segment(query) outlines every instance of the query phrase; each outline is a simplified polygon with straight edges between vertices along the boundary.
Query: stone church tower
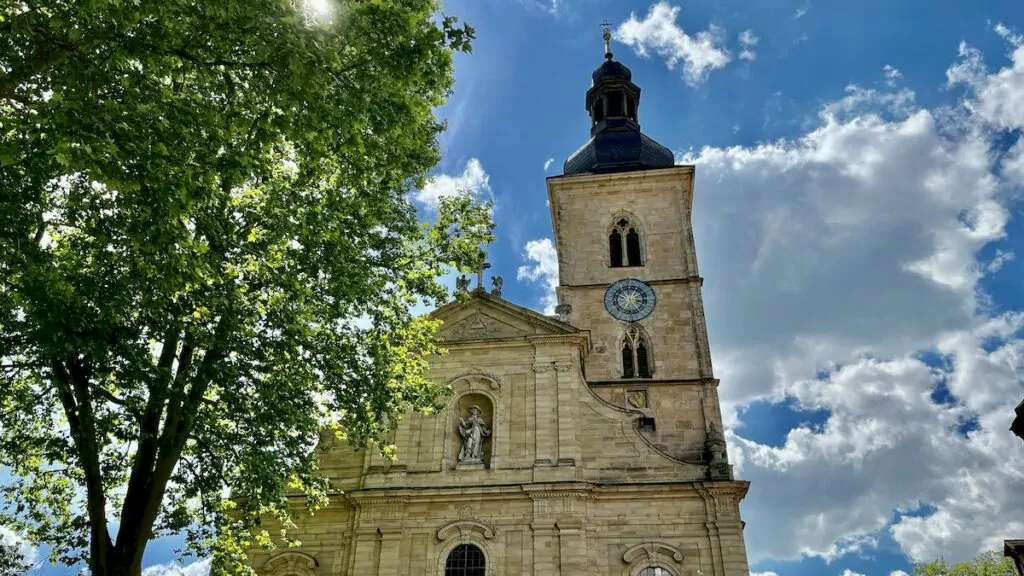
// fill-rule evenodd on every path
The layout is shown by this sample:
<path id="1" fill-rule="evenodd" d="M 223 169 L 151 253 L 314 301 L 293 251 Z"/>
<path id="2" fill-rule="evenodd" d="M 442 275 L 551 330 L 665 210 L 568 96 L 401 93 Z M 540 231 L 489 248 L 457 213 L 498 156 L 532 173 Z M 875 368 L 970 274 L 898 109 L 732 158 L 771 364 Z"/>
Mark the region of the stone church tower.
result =
<path id="1" fill-rule="evenodd" d="M 739 508 L 749 483 L 735 480 L 726 455 L 717 388 L 710 357 L 691 222 L 694 166 L 675 166 L 672 152 L 640 132 L 637 114 L 641 96 L 628 68 L 611 58 L 606 31 L 606 60 L 595 70 L 585 103 L 591 119 L 591 139 L 565 162 L 564 173 L 547 181 L 560 273 L 557 316 L 546 316 L 503 300 L 499 286 L 488 293 L 480 283 L 471 291 L 465 278 L 458 284 L 469 295 L 433 312 L 450 353 L 431 362 L 431 376 L 454 390 L 445 411 L 433 415 L 411 414 L 401 420 L 394 437 L 398 459 L 388 461 L 372 449 L 359 451 L 328 441 L 321 443 L 322 467 L 338 489 L 329 508 L 300 523 L 301 547 L 251 554 L 252 566 L 264 576 L 745 576 L 749 575 Z"/>

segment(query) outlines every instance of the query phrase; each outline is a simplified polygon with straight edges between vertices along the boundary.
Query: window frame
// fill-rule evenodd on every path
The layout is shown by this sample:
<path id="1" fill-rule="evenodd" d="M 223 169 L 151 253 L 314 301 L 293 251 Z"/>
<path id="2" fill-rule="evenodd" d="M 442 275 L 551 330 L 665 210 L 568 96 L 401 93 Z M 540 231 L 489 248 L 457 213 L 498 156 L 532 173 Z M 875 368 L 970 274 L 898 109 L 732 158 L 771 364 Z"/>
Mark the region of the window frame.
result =
<path id="1" fill-rule="evenodd" d="M 609 268 L 635 268 L 644 267 L 647 262 L 645 251 L 645 227 L 634 215 L 625 213 L 620 213 L 612 219 L 611 224 L 607 227 L 605 236 L 607 245 L 606 262 Z M 637 262 L 631 262 L 630 237 L 631 232 L 636 235 L 636 251 Z M 619 237 L 619 257 L 617 263 L 612 251 L 613 235 L 617 233 Z"/>
<path id="2" fill-rule="evenodd" d="M 625 327 L 619 340 L 619 369 L 620 377 L 625 380 L 648 380 L 653 378 L 655 371 L 653 348 L 650 337 L 641 325 L 633 323 Z M 646 374 L 642 374 L 638 349 L 642 345 L 646 354 Z M 626 374 L 626 352 L 627 348 L 631 354 L 632 366 L 632 374 Z"/>
<path id="3" fill-rule="evenodd" d="M 488 572 L 488 558 L 482 547 L 472 542 L 462 542 L 460 541 L 448 551 L 444 556 L 444 569 L 443 576 L 487 576 Z M 474 549 L 479 556 L 481 565 L 477 566 L 473 566 L 453 567 L 449 566 L 453 556 L 456 552 L 464 548 L 469 548 Z M 472 572 L 467 571 L 472 570 Z"/>

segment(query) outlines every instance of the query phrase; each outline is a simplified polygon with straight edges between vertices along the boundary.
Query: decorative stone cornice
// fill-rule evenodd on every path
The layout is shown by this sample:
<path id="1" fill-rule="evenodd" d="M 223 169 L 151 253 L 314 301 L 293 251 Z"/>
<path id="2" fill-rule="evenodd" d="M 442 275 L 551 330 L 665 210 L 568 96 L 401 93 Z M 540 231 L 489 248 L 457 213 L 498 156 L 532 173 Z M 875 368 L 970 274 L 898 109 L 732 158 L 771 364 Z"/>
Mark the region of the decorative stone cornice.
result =
<path id="1" fill-rule="evenodd" d="M 352 498 L 360 506 L 365 507 L 399 505 L 406 505 L 409 501 L 409 496 L 396 496 L 398 495 L 382 496 L 377 495 L 369 496 L 357 495 Z"/>
<path id="2" fill-rule="evenodd" d="M 448 385 L 454 385 L 462 381 L 470 382 L 475 379 L 481 380 L 487 383 L 492 390 L 499 390 L 501 387 L 501 380 L 495 375 L 474 366 L 467 370 L 448 380 Z"/>
<path id="3" fill-rule="evenodd" d="M 302 576 L 315 576 L 320 565 L 315 558 L 304 553 L 296 551 L 285 551 L 272 557 L 265 562 L 260 570 L 260 574 L 267 576 L 289 575 Z"/>
<path id="4" fill-rule="evenodd" d="M 549 499 L 559 499 L 574 498 L 581 499 L 593 497 L 593 492 L 589 490 L 582 489 L 578 490 L 570 490 L 527 492 L 527 494 L 532 500 Z"/>
<path id="5" fill-rule="evenodd" d="M 553 368 L 553 363 L 548 362 L 546 363 L 534 363 L 532 366 L 533 371 L 537 373 L 541 373 L 549 371 Z"/>
<path id="6" fill-rule="evenodd" d="M 665 557 L 670 558 L 678 563 L 683 562 L 683 556 L 679 549 L 669 544 L 655 541 L 650 541 L 632 546 L 625 551 L 622 558 L 625 563 L 631 564 L 639 560 L 646 560 L 652 563 L 657 563 L 660 558 Z"/>
<path id="7" fill-rule="evenodd" d="M 478 520 L 470 519 L 461 519 L 449 523 L 442 527 L 437 532 L 437 539 L 442 542 L 457 534 L 461 540 L 469 537 L 471 533 L 478 533 L 485 539 L 493 539 L 495 535 L 495 530 L 490 526 Z"/>

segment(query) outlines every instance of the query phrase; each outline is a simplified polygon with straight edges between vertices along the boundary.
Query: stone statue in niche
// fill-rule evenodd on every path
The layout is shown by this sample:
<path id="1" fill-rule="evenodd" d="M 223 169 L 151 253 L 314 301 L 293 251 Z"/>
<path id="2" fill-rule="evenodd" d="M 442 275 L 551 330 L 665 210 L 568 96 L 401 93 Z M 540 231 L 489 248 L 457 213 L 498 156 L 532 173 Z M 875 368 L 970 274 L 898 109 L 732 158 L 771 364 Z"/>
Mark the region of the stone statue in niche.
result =
<path id="1" fill-rule="evenodd" d="M 459 433 L 463 440 L 462 447 L 458 456 L 459 463 L 470 464 L 482 463 L 483 457 L 483 441 L 492 433 L 486 423 L 480 415 L 481 409 L 475 405 L 469 408 L 469 416 L 465 419 L 460 419 L 459 428 Z"/>

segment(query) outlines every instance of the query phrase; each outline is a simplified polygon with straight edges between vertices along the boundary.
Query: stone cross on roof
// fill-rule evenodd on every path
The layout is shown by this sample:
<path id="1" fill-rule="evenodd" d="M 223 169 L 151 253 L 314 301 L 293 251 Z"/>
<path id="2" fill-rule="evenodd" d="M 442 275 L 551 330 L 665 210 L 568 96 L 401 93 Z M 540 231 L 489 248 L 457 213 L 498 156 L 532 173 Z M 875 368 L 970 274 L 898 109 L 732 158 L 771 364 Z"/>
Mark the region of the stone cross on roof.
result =
<path id="1" fill-rule="evenodd" d="M 484 262 L 480 266 L 478 270 L 478 277 L 477 290 L 484 290 L 484 274 L 485 270 L 491 268 L 491 264 Z"/>

